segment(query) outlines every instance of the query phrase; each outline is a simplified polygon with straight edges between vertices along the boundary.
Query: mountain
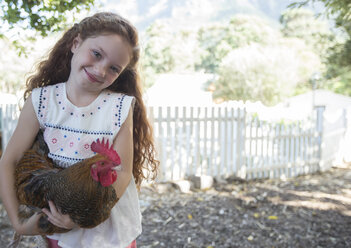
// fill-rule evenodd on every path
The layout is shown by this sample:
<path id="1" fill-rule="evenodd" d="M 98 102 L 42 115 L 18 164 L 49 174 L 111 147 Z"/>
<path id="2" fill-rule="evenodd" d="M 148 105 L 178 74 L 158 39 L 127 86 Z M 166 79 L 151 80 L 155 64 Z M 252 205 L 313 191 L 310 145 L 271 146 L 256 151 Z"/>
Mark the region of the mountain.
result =
<path id="1" fill-rule="evenodd" d="M 108 0 L 104 5 L 104 9 L 115 11 L 133 22 L 140 31 L 144 31 L 148 26 L 157 20 L 161 20 L 172 24 L 172 28 L 197 27 L 210 22 L 221 22 L 229 20 L 233 15 L 242 14 L 257 15 L 266 19 L 273 25 L 278 25 L 280 14 L 286 9 L 288 5 L 299 0 L 211 0 L 136 0 L 124 1 Z"/>

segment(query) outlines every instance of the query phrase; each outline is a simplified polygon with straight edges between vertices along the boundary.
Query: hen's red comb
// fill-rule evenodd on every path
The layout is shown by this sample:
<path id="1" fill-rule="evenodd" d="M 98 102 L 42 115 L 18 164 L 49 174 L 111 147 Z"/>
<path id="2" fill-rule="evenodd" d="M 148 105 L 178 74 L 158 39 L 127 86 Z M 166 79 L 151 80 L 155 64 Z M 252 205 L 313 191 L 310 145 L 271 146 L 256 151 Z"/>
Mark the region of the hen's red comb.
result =
<path id="1" fill-rule="evenodd" d="M 104 137 L 101 143 L 99 139 L 98 138 L 96 142 L 94 141 L 91 145 L 91 149 L 92 151 L 106 156 L 111 160 L 118 164 L 120 164 L 121 163 L 120 158 L 117 152 L 113 149 L 113 145 L 112 144 L 110 148 L 109 145 L 109 141 L 108 139 L 105 145 Z"/>

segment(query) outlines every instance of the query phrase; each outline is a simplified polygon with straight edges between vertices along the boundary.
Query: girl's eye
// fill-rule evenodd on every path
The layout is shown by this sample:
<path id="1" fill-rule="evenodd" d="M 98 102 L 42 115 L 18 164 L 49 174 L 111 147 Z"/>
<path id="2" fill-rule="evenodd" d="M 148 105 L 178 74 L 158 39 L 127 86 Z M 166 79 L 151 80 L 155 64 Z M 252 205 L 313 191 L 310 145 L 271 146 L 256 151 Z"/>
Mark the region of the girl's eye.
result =
<path id="1" fill-rule="evenodd" d="M 100 58 L 101 56 L 101 54 L 99 52 L 95 51 L 93 51 L 93 53 L 96 58 Z"/>
<path id="2" fill-rule="evenodd" d="M 113 72 L 118 74 L 119 73 L 119 69 L 113 66 L 112 65 L 111 69 Z"/>

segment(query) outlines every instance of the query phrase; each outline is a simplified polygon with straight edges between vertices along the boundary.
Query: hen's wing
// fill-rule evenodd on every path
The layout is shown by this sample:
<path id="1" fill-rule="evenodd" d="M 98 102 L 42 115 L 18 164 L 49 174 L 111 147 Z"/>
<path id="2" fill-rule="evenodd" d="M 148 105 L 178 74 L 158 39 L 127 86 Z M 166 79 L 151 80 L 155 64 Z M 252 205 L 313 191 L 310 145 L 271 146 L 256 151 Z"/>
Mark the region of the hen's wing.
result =
<path id="1" fill-rule="evenodd" d="M 24 155 L 17 165 L 15 172 L 16 191 L 20 204 L 22 204 L 39 207 L 40 208 L 47 206 L 47 202 L 44 198 L 46 188 L 45 183 L 50 180 L 50 176 L 58 172 L 59 168 L 55 168 L 53 162 L 44 155 L 39 155 L 35 150 L 28 150 Z"/>

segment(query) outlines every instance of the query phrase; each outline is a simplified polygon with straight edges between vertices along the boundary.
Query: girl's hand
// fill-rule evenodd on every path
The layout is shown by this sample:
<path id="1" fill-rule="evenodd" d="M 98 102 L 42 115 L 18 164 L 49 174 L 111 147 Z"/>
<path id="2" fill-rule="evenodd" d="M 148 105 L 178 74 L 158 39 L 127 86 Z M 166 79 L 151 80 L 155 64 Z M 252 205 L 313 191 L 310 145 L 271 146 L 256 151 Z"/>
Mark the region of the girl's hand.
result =
<path id="1" fill-rule="evenodd" d="M 48 216 L 48 220 L 54 225 L 65 229 L 72 229 L 78 227 L 78 225 L 73 222 L 68 214 L 63 214 L 57 209 L 52 201 L 47 202 L 49 203 L 50 211 L 47 209 L 45 208 L 41 210 Z"/>
<path id="2" fill-rule="evenodd" d="M 14 228 L 17 233 L 21 235 L 37 235 L 40 233 L 38 227 L 38 222 L 40 218 L 43 215 L 40 213 L 35 213 L 35 214 L 25 221 L 25 222 L 14 225 Z"/>

